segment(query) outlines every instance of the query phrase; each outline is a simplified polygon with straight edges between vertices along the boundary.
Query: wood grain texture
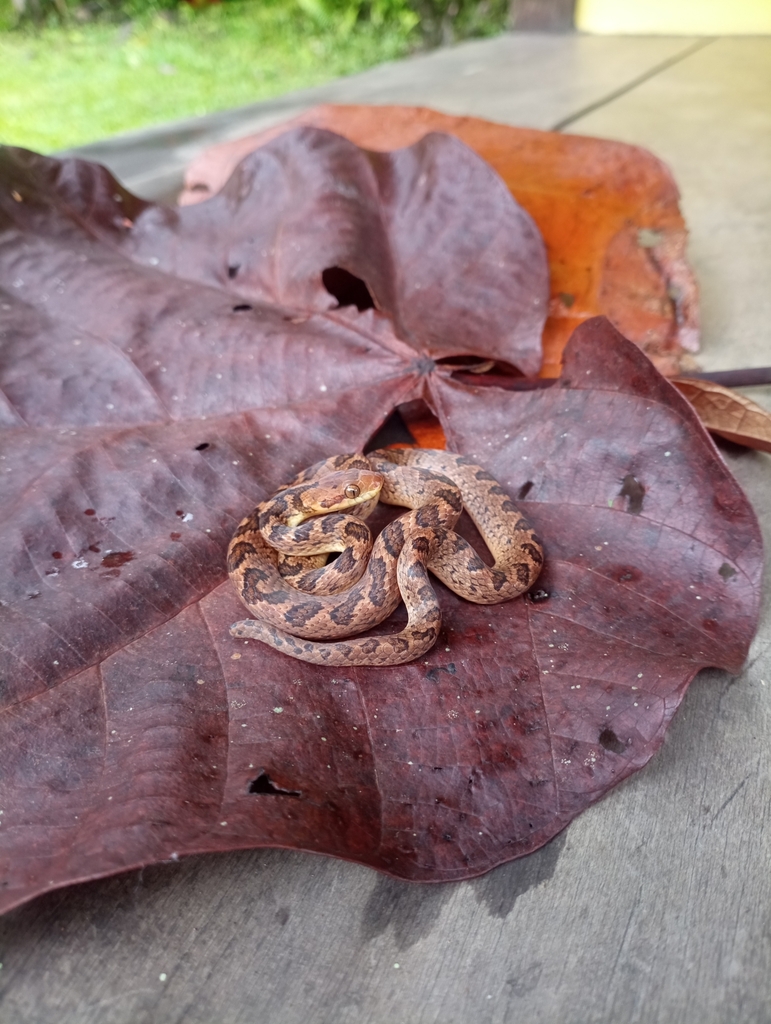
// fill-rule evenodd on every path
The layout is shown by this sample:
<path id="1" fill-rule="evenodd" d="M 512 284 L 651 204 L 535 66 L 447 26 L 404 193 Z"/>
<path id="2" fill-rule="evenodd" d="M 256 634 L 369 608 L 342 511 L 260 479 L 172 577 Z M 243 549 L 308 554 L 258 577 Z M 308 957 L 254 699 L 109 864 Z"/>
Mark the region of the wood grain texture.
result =
<path id="1" fill-rule="evenodd" d="M 771 939 L 769 930 L 771 834 L 771 605 L 767 592 L 762 624 L 743 673 L 705 672 L 695 681 L 657 759 L 539 852 L 468 883 L 420 887 L 389 880 L 354 865 L 278 851 L 195 858 L 46 896 L 0 920 L 0 1020 L 14 1024 L 382 1024 L 555 1024 L 727 1024 L 768 1021 L 771 1002 Z M 767 364 L 767 292 L 756 283 L 767 279 L 771 206 L 762 199 L 768 163 L 746 111 L 764 95 L 760 67 L 771 67 L 771 40 L 717 42 L 708 74 L 695 54 L 667 85 L 665 102 L 636 91 L 608 108 L 607 131 L 651 147 L 670 162 L 683 192 L 703 294 L 706 368 Z M 723 454 L 759 513 L 768 549 L 771 541 L 771 456 L 724 445 Z M 569 60 L 564 63 L 577 90 L 594 71 Z M 490 86 L 483 117 L 508 99 Z M 714 140 L 729 132 L 738 160 Z M 610 40 L 621 62 L 630 40 Z M 536 108 L 540 82 L 534 71 L 530 95 Z M 771 391 L 749 395 L 771 407 Z M 577 131 L 602 131 L 598 121 Z"/>

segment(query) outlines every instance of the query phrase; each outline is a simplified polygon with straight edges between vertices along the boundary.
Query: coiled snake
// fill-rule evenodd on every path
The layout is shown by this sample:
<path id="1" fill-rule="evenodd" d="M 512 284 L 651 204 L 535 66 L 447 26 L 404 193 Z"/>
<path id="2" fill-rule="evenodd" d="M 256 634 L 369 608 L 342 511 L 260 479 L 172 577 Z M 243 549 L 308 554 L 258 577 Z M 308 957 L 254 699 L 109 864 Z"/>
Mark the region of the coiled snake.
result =
<path id="1" fill-rule="evenodd" d="M 231 635 L 259 640 L 290 656 L 321 665 L 397 665 L 420 657 L 435 644 L 441 624 L 441 610 L 428 576 L 428 569 L 457 594 L 477 604 L 497 604 L 522 594 L 535 582 L 544 560 L 541 543 L 502 487 L 484 469 L 467 458 L 449 452 L 424 449 L 386 449 L 363 455 L 337 456 L 312 466 L 242 521 L 228 545 L 227 569 L 240 597 L 254 617 L 231 626 Z M 495 560 L 489 567 L 454 528 L 464 505 Z M 372 544 L 370 530 L 363 521 L 379 501 L 411 509 L 387 525 Z M 408 614 L 407 626 L 396 634 L 352 638 L 386 620 L 403 598 Z M 331 550 L 341 553 L 330 565 L 319 564 Z"/>

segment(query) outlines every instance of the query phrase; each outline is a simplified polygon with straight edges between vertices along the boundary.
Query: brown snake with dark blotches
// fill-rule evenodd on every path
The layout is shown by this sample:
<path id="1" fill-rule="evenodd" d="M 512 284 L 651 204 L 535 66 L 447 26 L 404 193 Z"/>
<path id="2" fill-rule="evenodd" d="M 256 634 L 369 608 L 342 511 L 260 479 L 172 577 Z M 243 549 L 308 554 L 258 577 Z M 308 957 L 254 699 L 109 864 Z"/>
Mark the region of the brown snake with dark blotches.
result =
<path id="1" fill-rule="evenodd" d="M 544 560 L 541 543 L 502 487 L 479 464 L 450 452 L 421 449 L 385 449 L 362 456 L 338 456 L 311 467 L 242 521 L 228 547 L 228 571 L 242 600 L 255 618 L 233 624 L 230 634 L 261 641 L 294 658 L 325 665 L 396 665 L 418 658 L 436 643 L 442 616 L 427 569 L 463 598 L 481 604 L 496 604 L 519 596 L 535 582 Z M 379 498 L 383 502 L 412 509 L 384 527 L 367 556 L 369 530 L 363 520 Z M 453 529 L 464 505 L 495 560 L 492 567 L 486 565 L 472 547 Z M 352 638 L 385 620 L 404 599 L 408 614 L 408 625 L 396 634 Z M 305 569 L 301 558 L 339 550 L 342 555 L 328 566 Z M 277 546 L 302 557 L 283 565 Z M 296 589 L 290 579 L 306 588 Z"/>

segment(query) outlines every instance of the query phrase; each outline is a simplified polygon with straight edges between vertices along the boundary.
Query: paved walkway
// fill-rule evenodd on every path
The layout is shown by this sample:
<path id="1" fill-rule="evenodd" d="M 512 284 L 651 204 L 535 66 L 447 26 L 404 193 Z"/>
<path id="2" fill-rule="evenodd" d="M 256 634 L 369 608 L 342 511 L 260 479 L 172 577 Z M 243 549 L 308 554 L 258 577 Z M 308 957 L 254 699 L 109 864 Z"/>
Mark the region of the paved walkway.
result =
<path id="1" fill-rule="evenodd" d="M 662 749 L 651 765 L 583 815 L 542 851 L 469 883 L 411 887 L 354 865 L 278 850 L 191 859 L 52 894 L 0 920 L 6 994 L 0 1008 L 2 1024 L 263 1024 L 696 1024 L 771 1022 L 771 603 L 767 596 L 763 623 L 742 676 L 706 671 L 695 681 Z M 322 101 L 420 104 L 526 126 L 562 129 L 643 144 L 668 161 L 680 184 L 691 233 L 691 257 L 702 285 L 705 369 L 771 364 L 771 38 L 695 39 L 509 35 L 393 64 L 315 90 L 87 147 L 79 152 L 109 164 L 128 185 L 144 195 L 168 196 L 179 186 L 183 165 L 207 144 L 258 130 Z M 725 453 L 771 537 L 771 456 L 732 449 Z M 771 405 L 771 388 L 753 396 Z"/>

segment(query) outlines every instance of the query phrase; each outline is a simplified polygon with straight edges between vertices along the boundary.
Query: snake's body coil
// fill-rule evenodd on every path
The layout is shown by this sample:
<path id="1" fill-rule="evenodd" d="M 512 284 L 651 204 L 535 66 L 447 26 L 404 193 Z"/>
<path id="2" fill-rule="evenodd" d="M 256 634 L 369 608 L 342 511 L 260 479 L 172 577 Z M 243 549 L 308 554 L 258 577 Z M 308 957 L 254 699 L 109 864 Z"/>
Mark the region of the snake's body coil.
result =
<path id="1" fill-rule="evenodd" d="M 517 597 L 534 584 L 543 563 L 542 544 L 502 487 L 484 469 L 461 455 L 424 449 L 387 449 L 364 455 L 336 456 L 310 467 L 241 522 L 228 547 L 228 571 L 240 597 L 254 618 L 233 624 L 231 635 L 259 640 L 286 654 L 315 664 L 378 666 L 402 664 L 420 657 L 435 644 L 441 624 L 441 611 L 428 574 L 429 570 L 460 596 L 479 604 L 495 604 Z M 491 568 L 454 529 L 464 505 L 495 560 Z M 364 520 L 379 501 L 411 509 L 384 527 L 374 543 Z M 387 619 L 403 599 L 408 613 L 408 624 L 398 633 L 364 637 L 357 636 Z M 324 565 L 329 552 L 341 552 L 330 565 Z"/>

